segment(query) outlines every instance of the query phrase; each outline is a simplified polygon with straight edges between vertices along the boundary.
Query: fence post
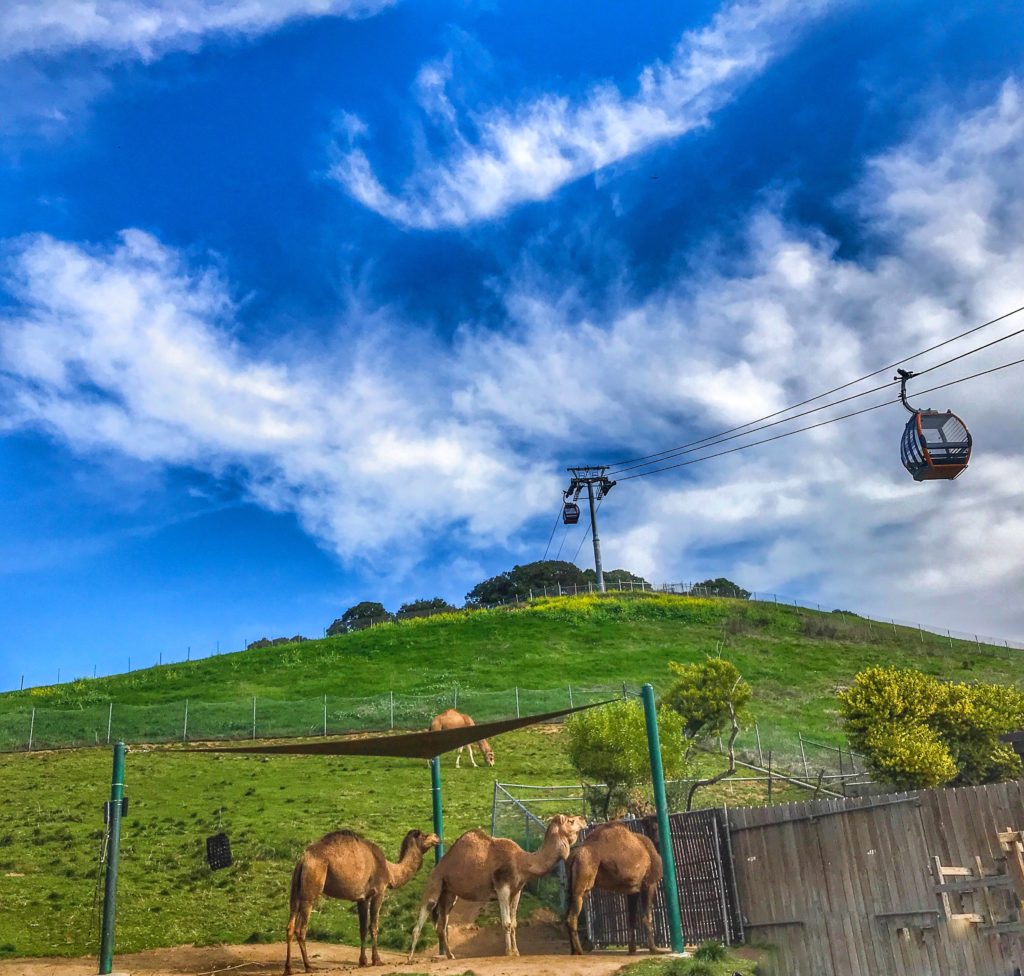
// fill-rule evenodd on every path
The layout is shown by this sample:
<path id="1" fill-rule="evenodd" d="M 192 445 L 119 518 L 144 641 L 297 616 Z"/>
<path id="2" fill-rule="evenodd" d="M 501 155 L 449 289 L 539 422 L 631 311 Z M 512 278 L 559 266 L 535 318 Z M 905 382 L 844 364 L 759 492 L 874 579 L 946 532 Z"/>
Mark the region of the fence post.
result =
<path id="1" fill-rule="evenodd" d="M 951 636 L 951 633 L 949 629 L 947 629 L 947 635 L 949 643 L 949 645 L 951 649 L 953 648 L 953 644 Z"/>
<path id="2" fill-rule="evenodd" d="M 440 860 L 444 853 L 443 834 L 443 816 L 440 769 L 440 757 L 434 757 L 431 761 L 432 804 L 433 822 L 433 831 L 441 840 L 435 848 L 435 863 Z"/>
<path id="3" fill-rule="evenodd" d="M 772 765 L 772 750 L 769 749 L 767 763 L 768 781 L 767 793 L 768 797 L 768 803 L 771 804 L 772 800 L 773 788 Z"/>
<path id="4" fill-rule="evenodd" d="M 457 710 L 458 706 L 458 699 L 459 689 L 457 685 L 454 689 L 453 702 L 453 708 Z"/>
<path id="5" fill-rule="evenodd" d="M 516 710 L 516 718 L 522 717 L 520 715 L 520 705 L 519 690 L 517 685 L 515 688 Z"/>
<path id="6" fill-rule="evenodd" d="M 28 751 L 32 750 L 34 730 L 35 707 L 33 707 L 31 712 L 28 745 Z"/>
<path id="7" fill-rule="evenodd" d="M 891 622 L 894 635 L 895 636 L 893 637 L 898 636 L 897 633 L 895 624 L 894 619 L 891 618 Z"/>
<path id="8" fill-rule="evenodd" d="M 327 695 L 325 692 L 324 697 L 323 713 L 324 719 L 323 727 L 324 731 L 323 733 L 326 738 L 328 733 L 327 728 L 328 721 L 327 700 Z"/>
<path id="9" fill-rule="evenodd" d="M 574 708 L 573 700 L 572 689 L 570 684 L 568 690 L 569 704 L 570 708 Z"/>
<path id="10" fill-rule="evenodd" d="M 627 699 L 628 695 L 627 685 L 624 680 L 622 683 L 622 697 Z"/>
<path id="11" fill-rule="evenodd" d="M 924 642 L 922 625 L 920 623 L 919 626 L 919 630 L 920 640 L 922 643 Z"/>
<path id="12" fill-rule="evenodd" d="M 673 952 L 683 953 L 685 946 L 681 920 L 678 890 L 665 791 L 665 785 L 653 687 L 647 682 L 641 692 L 643 701 L 654 795 L 658 821 L 659 845 L 663 861 L 665 898 Z"/>
<path id="13" fill-rule="evenodd" d="M 758 723 L 755 721 L 755 733 L 759 760 L 759 764 L 764 769 L 764 761 Z"/>
<path id="14" fill-rule="evenodd" d="M 107 808 L 109 812 L 109 840 L 104 892 L 99 969 L 99 974 L 111 974 L 113 962 L 120 833 L 124 788 L 125 744 L 119 740 L 114 747 L 110 800 Z"/>
<path id="15" fill-rule="evenodd" d="M 808 781 L 809 773 L 805 752 L 804 743 L 802 737 L 802 733 L 798 732 L 798 736 L 803 767 L 805 781 Z"/>
<path id="16" fill-rule="evenodd" d="M 107 742 L 109 746 L 111 736 L 112 718 L 112 709 L 113 705 L 112 700 L 109 704 L 108 715 Z"/>
<path id="17" fill-rule="evenodd" d="M 184 713 L 183 728 L 183 737 L 182 741 L 187 743 L 187 733 L 188 713 L 189 701 L 187 698 L 185 701 Z"/>
<path id="18" fill-rule="evenodd" d="M 256 695 L 253 698 L 253 709 L 252 732 L 252 739 L 255 740 L 256 736 Z"/>
<path id="19" fill-rule="evenodd" d="M 389 691 L 390 701 L 390 727 L 393 731 L 394 727 L 394 697 L 393 690 Z"/>
<path id="20" fill-rule="evenodd" d="M 529 592 L 529 598 L 532 602 L 533 598 L 533 592 L 531 587 L 528 592 Z"/>

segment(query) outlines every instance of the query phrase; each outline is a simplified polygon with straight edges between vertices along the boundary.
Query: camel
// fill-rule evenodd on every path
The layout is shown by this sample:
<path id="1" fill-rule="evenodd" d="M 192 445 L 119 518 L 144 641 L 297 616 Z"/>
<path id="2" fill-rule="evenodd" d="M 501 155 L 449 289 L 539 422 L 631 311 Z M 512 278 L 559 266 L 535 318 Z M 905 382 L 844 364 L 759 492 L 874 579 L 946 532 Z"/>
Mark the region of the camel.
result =
<path id="1" fill-rule="evenodd" d="M 475 726 L 474 720 L 468 715 L 459 712 L 452 707 L 436 716 L 432 721 L 429 727 L 429 731 L 436 731 Z M 495 763 L 494 753 L 485 738 L 476 743 L 483 755 L 487 765 L 493 767 Z M 465 747 L 458 747 L 455 767 L 459 768 L 463 748 L 468 748 L 470 761 L 473 767 L 477 767 L 473 754 L 473 749 L 471 744 Z"/>
<path id="2" fill-rule="evenodd" d="M 635 833 L 621 823 L 613 822 L 594 827 L 577 849 L 572 852 L 567 865 L 569 900 L 566 921 L 572 955 L 582 955 L 577 925 L 585 896 L 594 887 L 626 895 L 629 924 L 629 954 L 635 954 L 638 914 L 643 925 L 650 953 L 656 952 L 652 916 L 654 896 L 663 875 L 662 859 L 654 843 L 645 835 Z"/>
<path id="3" fill-rule="evenodd" d="M 439 952 L 454 960 L 448 937 L 448 916 L 459 897 L 480 903 L 497 897 L 505 937 L 506 955 L 519 956 L 516 940 L 517 913 L 521 892 L 529 880 L 545 875 L 567 856 L 580 831 L 587 825 L 584 817 L 556 815 L 549 823 L 542 846 L 536 853 L 528 853 L 512 840 L 493 837 L 478 829 L 469 831 L 458 838 L 432 870 L 427 882 L 418 919 L 413 932 L 409 961 L 413 959 L 420 934 L 428 913 L 432 913 L 439 943 Z"/>
<path id="4" fill-rule="evenodd" d="M 379 913 L 388 889 L 402 887 L 419 871 L 426 851 L 440 843 L 438 836 L 413 829 L 403 839 L 397 863 L 388 862 L 379 846 L 348 830 L 332 832 L 307 847 L 299 859 L 293 872 L 290 893 L 290 916 L 287 928 L 287 943 L 284 975 L 291 974 L 291 942 L 293 934 L 297 940 L 306 972 L 313 971 L 308 959 L 305 938 L 311 913 L 321 895 L 354 901 L 358 909 L 360 928 L 360 966 L 366 966 L 366 938 L 368 927 L 372 943 L 372 965 L 382 965 L 378 950 Z"/>

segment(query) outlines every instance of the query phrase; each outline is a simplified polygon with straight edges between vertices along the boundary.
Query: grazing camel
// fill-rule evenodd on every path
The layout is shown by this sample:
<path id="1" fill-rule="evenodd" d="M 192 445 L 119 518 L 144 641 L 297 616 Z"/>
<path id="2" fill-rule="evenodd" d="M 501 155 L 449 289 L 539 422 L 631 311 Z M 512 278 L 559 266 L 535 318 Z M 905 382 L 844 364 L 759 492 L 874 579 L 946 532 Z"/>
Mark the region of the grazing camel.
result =
<path id="1" fill-rule="evenodd" d="M 480 903 L 497 897 L 505 935 L 506 955 L 519 955 L 516 939 L 517 911 L 522 890 L 529 880 L 547 874 L 560 861 L 566 858 L 579 833 L 586 825 L 585 817 L 557 815 L 549 823 L 543 844 L 536 853 L 528 853 L 512 840 L 492 837 L 480 830 L 471 830 L 460 837 L 433 868 L 426 885 L 418 919 L 414 929 L 409 957 L 411 962 L 428 913 L 432 913 L 439 942 L 439 952 L 454 960 L 448 937 L 448 915 L 459 897 Z"/>
<path id="2" fill-rule="evenodd" d="M 451 708 L 436 716 L 430 724 L 429 732 L 475 726 L 474 720 L 468 715 Z M 495 763 L 494 753 L 485 738 L 476 743 L 483 755 L 487 765 L 493 767 Z M 458 749 L 455 765 L 458 769 L 463 748 L 468 748 L 470 761 L 473 767 L 477 767 L 473 754 L 473 748 L 471 744 Z"/>
<path id="3" fill-rule="evenodd" d="M 635 833 L 623 824 L 613 822 L 595 827 L 571 854 L 567 865 L 569 900 L 566 921 L 572 955 L 582 954 L 577 925 L 585 896 L 594 887 L 626 895 L 629 924 L 629 954 L 636 952 L 638 914 L 644 928 L 648 949 L 656 953 L 652 916 L 654 895 L 663 877 L 662 859 L 651 839 L 644 835 Z"/>
<path id="4" fill-rule="evenodd" d="M 291 942 L 293 934 L 297 940 L 306 972 L 312 972 L 308 959 L 305 940 L 310 915 L 321 895 L 353 901 L 358 907 L 361 946 L 359 966 L 367 966 L 365 945 L 368 927 L 372 942 L 372 965 L 381 965 L 378 949 L 379 911 L 389 888 L 398 888 L 407 883 L 420 869 L 425 853 L 439 843 L 439 836 L 412 829 L 403 838 L 398 863 L 389 863 L 377 845 L 348 830 L 330 833 L 306 848 L 293 871 L 290 894 L 290 916 L 287 928 L 287 943 L 284 975 L 291 974 Z"/>

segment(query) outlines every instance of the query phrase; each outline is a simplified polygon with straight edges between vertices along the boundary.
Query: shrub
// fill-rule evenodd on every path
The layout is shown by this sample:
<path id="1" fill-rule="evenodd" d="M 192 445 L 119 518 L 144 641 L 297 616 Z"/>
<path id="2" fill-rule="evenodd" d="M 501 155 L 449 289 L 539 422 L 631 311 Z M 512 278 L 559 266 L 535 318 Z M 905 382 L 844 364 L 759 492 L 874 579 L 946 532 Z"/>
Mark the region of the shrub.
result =
<path id="1" fill-rule="evenodd" d="M 727 955 L 727 948 L 719 942 L 713 940 L 709 940 L 702 943 L 694 953 L 694 959 L 709 962 L 719 962 L 725 959 Z"/>
<path id="2" fill-rule="evenodd" d="M 583 779 L 600 784 L 605 788 L 594 801 L 595 813 L 607 819 L 613 796 L 624 796 L 629 789 L 650 782 L 650 769 L 645 720 L 642 706 L 636 699 L 615 703 L 571 716 L 566 723 L 567 748 L 569 761 Z M 663 705 L 658 711 L 658 726 L 664 770 L 667 778 L 678 777 L 685 768 L 687 749 L 682 733 L 682 719 L 673 711 Z"/>
<path id="3" fill-rule="evenodd" d="M 730 701 L 739 719 L 743 718 L 743 710 L 752 697 L 752 691 L 733 664 L 721 658 L 710 658 L 706 661 L 693 664 L 669 663 L 669 668 L 678 678 L 666 694 L 664 702 L 683 718 L 685 734 L 690 738 L 720 735 L 731 724 Z"/>
<path id="4" fill-rule="evenodd" d="M 850 744 L 865 754 L 869 768 L 877 777 L 904 789 L 929 788 L 945 784 L 970 785 L 1002 781 L 1021 776 L 1021 761 L 1007 745 L 998 741 L 1001 734 L 1024 727 L 1024 694 L 1012 688 L 982 683 L 947 682 L 911 669 L 873 667 L 858 674 L 852 686 L 837 695 Z"/>

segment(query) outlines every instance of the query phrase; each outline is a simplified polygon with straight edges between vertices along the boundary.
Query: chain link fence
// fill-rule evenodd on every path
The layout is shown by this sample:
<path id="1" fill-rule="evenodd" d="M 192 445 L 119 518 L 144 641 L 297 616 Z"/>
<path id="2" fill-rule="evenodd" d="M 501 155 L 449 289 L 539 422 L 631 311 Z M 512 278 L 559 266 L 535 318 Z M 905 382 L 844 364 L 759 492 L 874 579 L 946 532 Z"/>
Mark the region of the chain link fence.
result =
<path id="1" fill-rule="evenodd" d="M 228 702 L 205 702 L 190 700 L 151 705 L 131 705 L 112 702 L 75 708 L 34 708 L 0 714 L 0 751 L 4 752 L 103 745 L 119 739 L 132 744 L 150 743 L 300 737 L 395 729 L 426 729 L 437 714 L 452 706 L 471 715 L 478 722 L 542 713 L 638 693 L 636 685 L 621 684 L 613 686 L 566 686 L 550 689 L 531 689 L 516 687 L 500 691 L 479 691 L 456 688 L 432 694 L 417 695 L 389 693 L 363 698 L 338 698 L 325 695 L 317 698 L 286 700 L 258 697 Z"/>

